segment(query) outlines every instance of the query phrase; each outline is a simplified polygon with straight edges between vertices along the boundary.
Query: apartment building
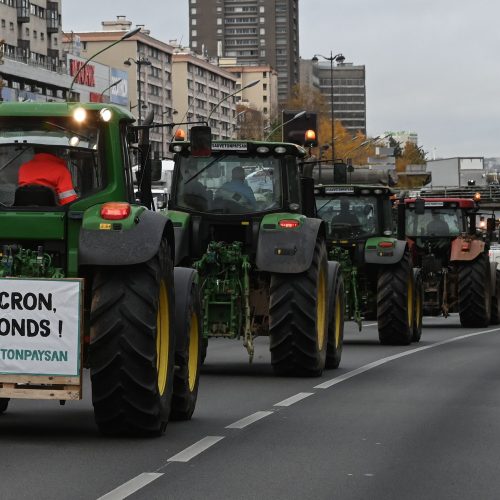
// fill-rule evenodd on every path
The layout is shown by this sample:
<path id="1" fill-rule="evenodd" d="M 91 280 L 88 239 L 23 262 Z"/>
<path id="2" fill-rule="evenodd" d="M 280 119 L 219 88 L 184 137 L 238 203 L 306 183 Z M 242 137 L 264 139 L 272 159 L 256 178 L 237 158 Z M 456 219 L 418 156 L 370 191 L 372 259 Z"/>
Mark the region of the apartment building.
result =
<path id="1" fill-rule="evenodd" d="M 256 66 L 269 65 L 277 71 L 278 81 L 277 93 L 279 103 L 283 104 L 290 96 L 292 87 L 299 82 L 299 19 L 298 0 L 189 0 L 190 47 L 196 52 L 211 57 L 236 57 L 236 64 L 242 66 Z"/>

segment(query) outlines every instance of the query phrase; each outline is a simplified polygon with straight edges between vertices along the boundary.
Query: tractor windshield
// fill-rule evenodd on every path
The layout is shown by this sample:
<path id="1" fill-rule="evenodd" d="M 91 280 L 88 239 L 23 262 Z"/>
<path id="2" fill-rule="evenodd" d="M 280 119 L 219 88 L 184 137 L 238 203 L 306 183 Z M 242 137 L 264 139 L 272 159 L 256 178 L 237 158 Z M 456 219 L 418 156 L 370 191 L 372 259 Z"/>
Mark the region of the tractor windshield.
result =
<path id="1" fill-rule="evenodd" d="M 179 156 L 177 160 L 180 164 L 179 173 L 176 180 L 175 205 L 179 207 L 209 213 L 236 214 L 269 211 L 281 207 L 282 201 L 281 169 L 282 163 L 280 159 L 272 157 L 252 157 L 248 155 L 226 154 L 204 158 Z"/>
<path id="2" fill-rule="evenodd" d="M 0 121 L 0 204 L 7 207 L 19 204 L 16 200 L 16 192 L 20 187 L 33 184 L 51 189 L 55 192 L 55 204 L 59 204 L 64 197 L 64 193 L 73 192 L 71 200 L 85 196 L 100 189 L 103 185 L 103 169 L 98 154 L 99 150 L 100 128 L 90 125 L 78 126 L 71 120 L 65 117 L 9 118 L 3 117 Z M 55 161 L 58 169 L 70 170 L 62 189 L 53 182 L 55 168 L 50 170 Z"/>
<path id="3" fill-rule="evenodd" d="M 460 215 L 460 210 L 455 208 L 426 208 L 424 214 L 417 214 L 414 209 L 409 208 L 406 212 L 406 231 L 408 236 L 419 237 L 440 237 L 457 236 L 465 230 Z"/>
<path id="4" fill-rule="evenodd" d="M 351 196 L 321 197 L 316 197 L 316 203 L 318 216 L 326 222 L 330 238 L 349 238 L 368 237 L 379 233 L 378 220 L 377 197 L 373 196 L 361 196 L 357 197 Z"/>

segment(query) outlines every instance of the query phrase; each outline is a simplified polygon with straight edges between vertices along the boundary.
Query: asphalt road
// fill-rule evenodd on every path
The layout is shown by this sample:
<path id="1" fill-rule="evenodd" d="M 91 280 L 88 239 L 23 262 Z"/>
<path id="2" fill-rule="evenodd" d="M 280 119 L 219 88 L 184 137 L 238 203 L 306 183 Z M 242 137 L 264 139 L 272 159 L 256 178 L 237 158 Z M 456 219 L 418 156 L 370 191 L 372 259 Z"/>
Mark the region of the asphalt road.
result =
<path id="1" fill-rule="evenodd" d="M 279 378 L 272 375 L 266 339 L 259 339 L 253 365 L 249 365 L 244 348 L 236 341 L 213 340 L 210 345 L 202 376 L 197 409 L 191 422 L 169 423 L 165 437 L 153 439 L 102 438 L 94 426 L 88 382 L 83 402 L 70 402 L 61 408 L 57 402 L 12 401 L 7 412 L 0 417 L 0 499 L 115 499 L 128 497 L 132 499 L 415 499 L 499 499 L 500 413 L 500 328 L 460 329 L 456 316 L 448 319 L 426 317 L 422 342 L 406 347 L 378 346 L 376 326 L 368 326 L 359 334 L 352 323 L 346 324 L 346 340 L 341 367 L 315 379 Z"/>

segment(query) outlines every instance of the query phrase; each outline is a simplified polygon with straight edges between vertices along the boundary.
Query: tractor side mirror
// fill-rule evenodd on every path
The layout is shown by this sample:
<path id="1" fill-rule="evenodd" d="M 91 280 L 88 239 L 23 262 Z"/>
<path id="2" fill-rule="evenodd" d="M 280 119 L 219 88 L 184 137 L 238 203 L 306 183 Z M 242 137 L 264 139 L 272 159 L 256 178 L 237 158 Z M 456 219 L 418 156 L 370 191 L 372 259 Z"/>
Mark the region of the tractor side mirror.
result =
<path id="1" fill-rule="evenodd" d="M 127 131 L 127 140 L 128 144 L 137 144 L 139 141 L 139 133 L 137 128 L 135 127 L 129 127 Z"/>
<path id="2" fill-rule="evenodd" d="M 162 168 L 162 161 L 159 159 L 152 159 L 151 162 L 151 180 L 153 181 L 157 181 L 161 180 Z"/>
<path id="3" fill-rule="evenodd" d="M 301 177 L 301 184 L 302 210 L 303 214 L 307 217 L 316 217 L 316 205 L 314 193 L 314 180 L 309 177 Z"/>
<path id="4" fill-rule="evenodd" d="M 494 217 L 488 217 L 486 223 L 486 230 L 488 234 L 492 234 L 495 230 L 496 222 Z"/>
<path id="5" fill-rule="evenodd" d="M 418 215 L 423 215 L 425 212 L 425 200 L 421 198 L 417 198 L 415 201 L 415 213 Z"/>
<path id="6" fill-rule="evenodd" d="M 211 130 L 210 126 L 193 126 L 190 130 L 191 153 L 193 157 L 209 157 L 212 153 Z"/>

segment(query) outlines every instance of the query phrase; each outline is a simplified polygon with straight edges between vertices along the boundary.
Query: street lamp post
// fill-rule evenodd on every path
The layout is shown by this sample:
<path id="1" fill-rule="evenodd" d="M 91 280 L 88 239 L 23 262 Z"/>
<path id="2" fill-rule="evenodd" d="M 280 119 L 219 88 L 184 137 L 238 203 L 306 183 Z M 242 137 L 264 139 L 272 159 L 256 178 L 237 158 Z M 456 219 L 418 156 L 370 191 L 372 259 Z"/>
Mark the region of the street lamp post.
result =
<path id="1" fill-rule="evenodd" d="M 132 62 L 136 64 L 137 66 L 138 78 L 137 82 L 138 98 L 138 125 L 141 125 L 142 120 L 141 119 L 142 102 L 141 99 L 141 66 L 150 66 L 151 62 L 146 58 L 142 57 L 137 60 L 134 59 L 130 57 L 124 61 L 124 65 L 131 66 Z"/>
<path id="2" fill-rule="evenodd" d="M 116 86 L 123 81 L 120 79 L 118 80 L 117 80 L 111 84 L 102 91 L 100 95 L 101 103 L 104 96 L 105 92 L 111 89 Z"/>
<path id="3" fill-rule="evenodd" d="M 330 83 L 331 105 L 331 137 L 332 159 L 332 165 L 335 161 L 335 157 L 334 134 L 334 101 L 333 68 L 333 62 L 336 61 L 343 62 L 345 59 L 342 53 L 336 54 L 334 57 L 331 50 L 329 58 L 320 54 L 315 54 L 312 59 L 313 64 L 318 62 L 318 56 L 330 62 Z"/>

